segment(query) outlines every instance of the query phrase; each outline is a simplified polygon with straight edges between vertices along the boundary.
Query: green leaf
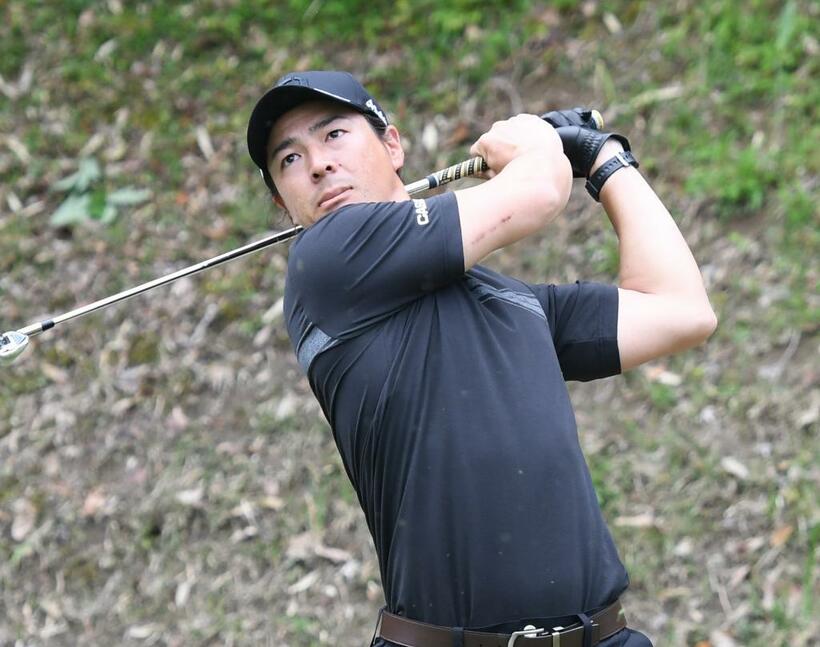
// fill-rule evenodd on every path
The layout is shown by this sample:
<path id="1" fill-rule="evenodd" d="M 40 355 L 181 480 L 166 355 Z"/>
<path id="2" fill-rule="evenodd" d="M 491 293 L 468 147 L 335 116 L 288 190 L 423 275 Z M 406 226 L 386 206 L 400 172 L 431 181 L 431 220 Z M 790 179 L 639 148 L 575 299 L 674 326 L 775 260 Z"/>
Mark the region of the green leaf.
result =
<path id="1" fill-rule="evenodd" d="M 54 183 L 53 189 L 57 191 L 65 191 L 72 190 L 75 186 L 77 182 L 79 176 L 79 172 L 76 172 Z"/>
<path id="2" fill-rule="evenodd" d="M 59 227 L 71 225 L 80 222 L 87 221 L 91 215 L 91 197 L 87 194 L 80 195 L 70 194 L 51 217 L 50 222 L 52 226 Z"/>
<path id="3" fill-rule="evenodd" d="M 117 209 L 114 205 L 110 203 L 106 203 L 99 218 L 100 222 L 107 224 L 113 222 L 117 215 Z"/>
<path id="4" fill-rule="evenodd" d="M 72 191 L 81 192 L 86 191 L 91 184 L 101 177 L 101 171 L 98 162 L 91 157 L 80 160 L 78 171 L 53 184 L 53 189 L 61 191 Z"/>
<path id="5" fill-rule="evenodd" d="M 127 187 L 113 192 L 107 195 L 107 202 L 113 205 L 121 206 L 138 204 L 147 200 L 151 197 L 151 192 L 146 189 L 136 189 L 132 187 Z"/>
<path id="6" fill-rule="evenodd" d="M 88 210 L 88 214 L 92 219 L 99 220 L 104 212 L 107 203 L 105 190 L 101 188 L 89 193 L 90 201 Z"/>
<path id="7" fill-rule="evenodd" d="M 797 10 L 794 2 L 788 2 L 781 13 L 778 22 L 776 46 L 777 50 L 781 51 L 785 51 L 792 39 L 796 26 L 797 20 Z"/>

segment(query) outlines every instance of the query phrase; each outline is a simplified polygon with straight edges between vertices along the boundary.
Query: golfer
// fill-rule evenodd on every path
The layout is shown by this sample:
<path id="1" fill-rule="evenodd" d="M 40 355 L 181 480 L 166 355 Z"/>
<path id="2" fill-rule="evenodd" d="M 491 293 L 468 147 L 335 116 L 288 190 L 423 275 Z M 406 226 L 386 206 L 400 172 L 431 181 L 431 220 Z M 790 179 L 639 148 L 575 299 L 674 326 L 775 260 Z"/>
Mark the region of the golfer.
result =
<path id="1" fill-rule="evenodd" d="M 570 111 L 555 114 L 556 128 L 537 116 L 522 114 L 494 124 L 470 149 L 490 166 L 487 183 L 421 200 L 410 199 L 398 174 L 405 160 L 399 133 L 374 98 L 348 73 L 321 71 L 286 74 L 255 105 L 248 127 L 249 150 L 277 204 L 304 230 L 290 248 L 285 299 L 285 319 L 298 361 L 322 407 L 375 541 L 386 604 L 378 619 L 373 645 L 417 647 L 650 646 L 647 637 L 627 627 L 619 599 L 629 580 L 602 516 L 581 448 L 565 381 L 604 378 L 705 341 L 717 325 L 698 267 L 674 221 L 640 173 L 626 138 L 577 125 Z M 587 190 L 602 203 L 621 243 L 619 286 L 582 282 L 565 285 L 529 284 L 478 265 L 492 252 L 542 230 L 566 207 L 574 175 L 588 177 Z"/>

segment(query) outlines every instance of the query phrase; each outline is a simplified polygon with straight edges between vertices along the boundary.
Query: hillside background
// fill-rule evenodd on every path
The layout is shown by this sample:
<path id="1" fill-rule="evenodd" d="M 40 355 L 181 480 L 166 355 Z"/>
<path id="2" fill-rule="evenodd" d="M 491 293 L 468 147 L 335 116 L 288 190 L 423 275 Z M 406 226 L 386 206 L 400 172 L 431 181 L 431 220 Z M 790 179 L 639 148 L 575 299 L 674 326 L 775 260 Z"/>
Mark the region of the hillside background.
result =
<path id="1" fill-rule="evenodd" d="M 285 70 L 326 67 L 350 70 L 365 82 L 401 129 L 410 154 L 404 177 L 409 181 L 468 156 L 469 145 L 495 120 L 517 113 L 586 105 L 599 107 L 610 128 L 629 136 L 645 174 L 672 211 L 702 268 L 721 325 L 705 346 L 613 379 L 571 387 L 582 440 L 603 508 L 633 582 L 625 602 L 631 622 L 663 646 L 810 645 L 818 634 L 819 449 L 818 296 L 818 69 L 820 5 L 808 0 L 555 1 L 211 0 L 192 2 L 7 1 L 0 3 L 0 331 L 13 330 L 225 251 L 289 224 L 272 205 L 245 150 L 245 126 L 255 99 Z M 107 309 L 35 338 L 26 354 L 0 374 L 0 645 L 366 645 L 383 598 L 370 537 L 322 416 L 293 357 L 281 316 L 287 249 L 281 246 Z M 491 257 L 488 265 L 530 281 L 617 280 L 617 241 L 603 212 L 578 183 L 566 214 L 542 233 Z"/>

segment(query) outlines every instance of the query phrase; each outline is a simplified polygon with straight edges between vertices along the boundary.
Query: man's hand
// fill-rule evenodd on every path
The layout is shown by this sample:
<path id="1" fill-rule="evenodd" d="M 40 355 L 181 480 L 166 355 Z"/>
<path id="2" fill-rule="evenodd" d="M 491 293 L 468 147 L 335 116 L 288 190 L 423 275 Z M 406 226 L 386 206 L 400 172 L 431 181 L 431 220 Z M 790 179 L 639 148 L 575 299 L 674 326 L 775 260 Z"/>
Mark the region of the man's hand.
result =
<path id="1" fill-rule="evenodd" d="M 577 178 L 589 176 L 601 162 L 601 152 L 605 142 L 621 142 L 616 150 L 630 150 L 629 144 L 626 138 L 616 134 L 599 132 L 603 125 L 603 120 L 598 112 L 580 107 L 567 110 L 549 111 L 540 117 L 555 127 L 561 138 L 564 151 L 571 163 L 573 172 L 573 177 Z M 616 148 L 608 145 L 607 150 Z"/>
<path id="2" fill-rule="evenodd" d="M 630 145 L 626 137 L 612 133 L 604 133 L 584 127 L 572 125 L 558 127 L 556 131 L 560 137 L 565 155 L 570 159 L 574 178 L 588 178 L 601 150 L 606 142 L 613 139 L 619 141 L 625 151 L 631 150 Z"/>
<path id="3" fill-rule="evenodd" d="M 489 131 L 482 135 L 473 145 L 470 150 L 471 154 L 483 157 L 492 172 L 486 175 L 492 177 L 503 170 L 512 160 L 525 155 L 538 155 L 547 163 L 563 164 L 563 145 L 554 128 L 548 123 L 535 115 L 521 114 L 506 120 L 495 122 Z"/>
<path id="4" fill-rule="evenodd" d="M 541 118 L 556 128 L 564 126 L 578 126 L 596 130 L 600 130 L 603 126 L 603 120 L 600 114 L 597 110 L 591 110 L 581 107 L 577 107 L 572 109 L 552 111 L 542 114 Z"/>
<path id="5" fill-rule="evenodd" d="M 465 271 L 493 251 L 517 241 L 533 233 L 548 223 L 564 209 L 571 191 L 572 173 L 560 139 L 554 128 L 538 116 L 524 114 L 496 123 L 471 147 L 471 154 L 483 156 L 490 169 L 488 182 L 455 193 L 458 204 L 463 246 Z"/>

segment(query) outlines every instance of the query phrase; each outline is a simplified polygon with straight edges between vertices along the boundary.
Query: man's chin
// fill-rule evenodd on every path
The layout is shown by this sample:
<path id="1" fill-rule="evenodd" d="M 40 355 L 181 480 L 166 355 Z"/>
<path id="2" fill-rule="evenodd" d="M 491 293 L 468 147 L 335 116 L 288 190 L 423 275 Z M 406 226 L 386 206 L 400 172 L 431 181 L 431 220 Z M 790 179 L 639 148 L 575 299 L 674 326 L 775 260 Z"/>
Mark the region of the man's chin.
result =
<path id="1" fill-rule="evenodd" d="M 331 198 L 320 203 L 318 209 L 321 214 L 325 215 L 342 206 L 358 201 L 355 197 L 355 193 L 352 188 L 347 188 Z"/>

